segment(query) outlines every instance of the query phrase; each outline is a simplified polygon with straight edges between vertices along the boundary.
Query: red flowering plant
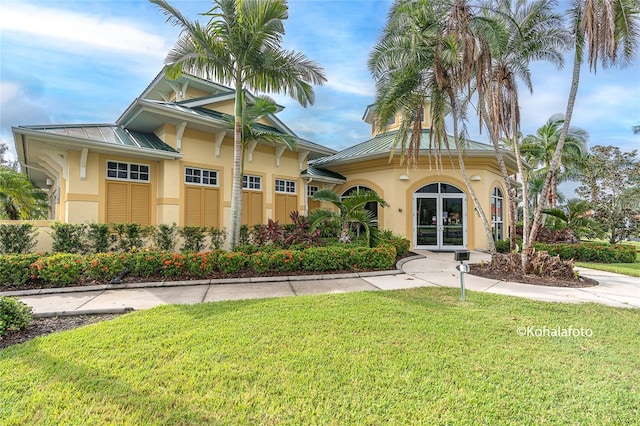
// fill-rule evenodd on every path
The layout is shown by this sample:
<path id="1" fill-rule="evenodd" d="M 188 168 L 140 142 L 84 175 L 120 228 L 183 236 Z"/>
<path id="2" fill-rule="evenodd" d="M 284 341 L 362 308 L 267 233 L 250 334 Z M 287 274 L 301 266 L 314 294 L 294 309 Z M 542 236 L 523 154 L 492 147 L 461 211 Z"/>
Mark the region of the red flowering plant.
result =
<path id="1" fill-rule="evenodd" d="M 176 253 L 171 254 L 165 252 L 162 258 L 162 265 L 160 271 L 163 277 L 168 278 L 182 277 L 185 273 L 186 267 L 186 262 L 185 255 Z"/>
<path id="2" fill-rule="evenodd" d="M 219 255 L 219 251 L 214 251 L 212 252 L 203 252 L 199 253 L 193 252 L 185 254 L 185 271 L 188 276 L 194 278 L 203 278 L 209 275 L 214 267 Z"/>
<path id="3" fill-rule="evenodd" d="M 217 258 L 216 269 L 221 272 L 225 274 L 230 274 L 239 272 L 241 268 L 247 265 L 249 261 L 249 256 L 248 256 L 242 252 L 230 252 L 222 251 Z"/>
<path id="4" fill-rule="evenodd" d="M 84 262 L 84 276 L 90 280 L 109 281 L 113 279 L 125 269 L 125 262 L 120 256 L 114 253 L 96 253 L 85 257 Z"/>
<path id="5" fill-rule="evenodd" d="M 37 261 L 40 255 L 36 254 L 5 254 L 0 256 L 0 284 L 10 286 L 19 286 L 24 284 L 36 276 L 30 268 L 30 265 Z"/>
<path id="6" fill-rule="evenodd" d="M 37 271 L 36 275 L 47 283 L 57 287 L 63 287 L 78 282 L 83 272 L 83 256 L 75 254 L 58 253 L 50 256 L 42 257 L 31 265 L 32 269 Z"/>

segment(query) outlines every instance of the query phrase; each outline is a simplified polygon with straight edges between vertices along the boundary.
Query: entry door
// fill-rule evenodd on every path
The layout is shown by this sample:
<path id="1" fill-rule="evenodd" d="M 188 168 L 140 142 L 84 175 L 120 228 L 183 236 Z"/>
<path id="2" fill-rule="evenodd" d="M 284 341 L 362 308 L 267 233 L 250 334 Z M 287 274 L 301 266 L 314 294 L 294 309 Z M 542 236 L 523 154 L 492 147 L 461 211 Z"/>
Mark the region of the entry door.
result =
<path id="1" fill-rule="evenodd" d="M 415 224 L 414 231 L 415 248 L 431 250 L 453 250 L 466 248 L 466 200 L 464 196 L 456 195 L 438 195 L 430 196 L 416 195 L 414 199 Z"/>

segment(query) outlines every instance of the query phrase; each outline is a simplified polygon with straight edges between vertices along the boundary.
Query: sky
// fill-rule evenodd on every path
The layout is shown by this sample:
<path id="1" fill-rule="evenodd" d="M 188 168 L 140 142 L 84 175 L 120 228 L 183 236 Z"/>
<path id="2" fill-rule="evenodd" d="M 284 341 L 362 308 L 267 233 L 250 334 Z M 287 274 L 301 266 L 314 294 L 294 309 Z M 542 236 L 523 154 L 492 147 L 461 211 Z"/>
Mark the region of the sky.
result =
<path id="1" fill-rule="evenodd" d="M 179 29 L 166 23 L 166 18 L 156 6 L 145 0 L 54 0 L 38 1 L 0 0 L 0 139 L 15 153 L 10 126 L 26 125 L 88 123 L 113 123 L 145 88 L 163 67 L 164 58 L 179 36 Z M 375 102 L 375 84 L 367 68 L 369 54 L 381 35 L 392 0 L 289 0 L 289 18 L 285 23 L 284 49 L 300 51 L 324 68 L 328 81 L 324 86 L 315 86 L 316 100 L 314 105 L 304 108 L 288 97 L 272 95 L 286 109 L 277 116 L 300 137 L 339 150 L 369 139 L 370 127 L 362 119 L 366 106 Z M 615 145 L 626 151 L 640 148 L 640 135 L 633 135 L 631 127 L 640 124 L 640 59 L 636 59 L 632 66 L 625 69 L 598 69 L 596 76 L 584 67 L 572 124 L 590 132 L 590 145 Z M 571 79 L 571 59 L 561 71 L 547 63 L 531 63 L 533 94 L 521 89 L 520 97 L 523 134 L 533 134 L 553 113 L 564 113 Z M 212 1 L 169 1 L 191 19 L 206 20 L 198 14 L 211 10 Z M 471 117 L 468 127 L 470 139 L 487 142 L 486 133 L 480 134 L 475 117 Z"/>

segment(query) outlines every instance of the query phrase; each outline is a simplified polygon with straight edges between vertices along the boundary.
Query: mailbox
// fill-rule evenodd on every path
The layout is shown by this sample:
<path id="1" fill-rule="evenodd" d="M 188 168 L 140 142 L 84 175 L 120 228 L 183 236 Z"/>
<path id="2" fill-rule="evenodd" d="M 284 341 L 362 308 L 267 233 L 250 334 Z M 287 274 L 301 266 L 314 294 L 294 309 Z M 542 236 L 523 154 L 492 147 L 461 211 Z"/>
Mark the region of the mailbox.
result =
<path id="1" fill-rule="evenodd" d="M 459 262 L 468 261 L 470 258 L 470 251 L 466 250 L 456 250 L 454 254 L 454 260 Z"/>

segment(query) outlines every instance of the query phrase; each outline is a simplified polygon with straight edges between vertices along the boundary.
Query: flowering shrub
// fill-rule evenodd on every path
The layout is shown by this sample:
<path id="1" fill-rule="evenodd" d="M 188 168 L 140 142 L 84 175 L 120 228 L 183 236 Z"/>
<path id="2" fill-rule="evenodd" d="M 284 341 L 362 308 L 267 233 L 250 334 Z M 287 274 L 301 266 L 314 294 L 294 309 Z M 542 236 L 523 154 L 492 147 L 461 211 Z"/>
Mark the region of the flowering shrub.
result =
<path id="1" fill-rule="evenodd" d="M 291 250 L 275 250 L 270 252 L 257 252 L 250 256 L 249 265 L 254 272 L 261 274 L 269 271 L 278 272 L 288 272 L 297 271 L 301 269 L 303 258 L 304 258 L 302 252 Z"/>
<path id="2" fill-rule="evenodd" d="M 40 258 L 30 266 L 37 272 L 37 276 L 49 283 L 58 287 L 63 287 L 78 282 L 81 276 L 83 269 L 83 256 L 74 254 L 55 254 L 50 256 Z"/>
<path id="3" fill-rule="evenodd" d="M 216 263 L 217 270 L 225 274 L 229 274 L 238 272 L 241 268 L 247 265 L 249 260 L 248 256 L 241 252 L 228 252 L 222 251 L 217 258 L 217 265 Z"/>
<path id="4" fill-rule="evenodd" d="M 34 254 L 11 254 L 9 255 L 0 255 L 0 283 L 17 286 L 22 285 L 29 281 L 32 277 L 33 274 L 29 266 L 41 256 Z"/>
<path id="5" fill-rule="evenodd" d="M 143 250 L 144 251 L 133 252 L 125 254 L 120 254 L 119 257 L 123 260 L 125 267 L 129 269 L 129 273 L 131 276 L 142 277 L 149 277 L 155 275 L 157 275 L 162 267 L 162 263 L 167 252 L 158 252 Z"/>
<path id="6" fill-rule="evenodd" d="M 97 253 L 85 257 L 84 262 L 84 271 L 83 275 L 90 280 L 105 281 L 112 280 L 126 268 L 125 263 L 125 256 L 114 253 Z"/>
<path id="7" fill-rule="evenodd" d="M 19 330 L 29 325 L 32 317 L 32 308 L 15 298 L 0 296 L 0 338 L 12 331 Z"/>
<path id="8" fill-rule="evenodd" d="M 208 276 L 213 269 L 221 251 L 212 251 L 214 252 L 196 253 L 188 253 L 184 255 L 185 267 L 185 272 L 188 277 L 197 278 L 202 278 Z"/>

